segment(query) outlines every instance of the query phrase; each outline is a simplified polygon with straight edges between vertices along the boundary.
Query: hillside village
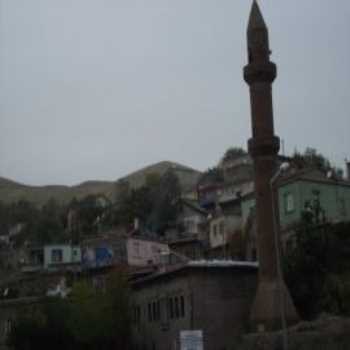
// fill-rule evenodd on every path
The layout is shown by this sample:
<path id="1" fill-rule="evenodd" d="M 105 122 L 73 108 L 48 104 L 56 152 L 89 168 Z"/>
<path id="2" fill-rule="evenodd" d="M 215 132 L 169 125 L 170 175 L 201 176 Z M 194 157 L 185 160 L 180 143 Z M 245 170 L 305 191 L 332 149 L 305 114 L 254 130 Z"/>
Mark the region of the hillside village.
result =
<path id="1" fill-rule="evenodd" d="M 73 187 L 59 186 L 31 187 L 0 178 L 0 350 L 46 348 L 54 349 L 193 350 L 243 350 L 312 349 L 341 350 L 349 347 L 350 311 L 350 236 L 350 162 L 346 162 L 346 173 L 332 166 L 331 162 L 313 148 L 288 156 L 280 155 L 280 140 L 273 129 L 272 84 L 277 75 L 276 65 L 270 59 L 271 52 L 267 27 L 257 3 L 253 0 L 247 28 L 248 62 L 243 71 L 244 80 L 248 84 L 251 100 L 252 137 L 248 141 L 248 150 L 233 146 L 227 150 L 217 164 L 203 172 L 169 161 L 157 163 L 114 182 L 90 181 Z"/>
<path id="2" fill-rule="evenodd" d="M 226 269 L 245 270 L 254 277 L 257 268 L 258 254 L 256 235 L 255 210 L 254 171 L 252 159 L 243 149 L 233 147 L 228 150 L 217 165 L 201 173 L 174 163 L 168 163 L 168 168 L 161 173 L 145 171 L 143 181 L 139 175 L 138 183 L 131 186 L 127 177 L 115 183 L 113 196 L 102 193 L 91 193 L 79 199 L 75 198 L 66 204 L 52 198 L 45 204 L 33 204 L 25 199 L 9 204 L 2 203 L 0 246 L 1 300 L 30 300 L 47 296 L 68 297 L 75 279 L 88 281 L 95 289 L 105 288 L 109 277 L 116 267 L 126 271 L 135 289 L 134 294 L 138 305 L 148 303 L 150 293 L 163 294 L 162 285 L 164 276 L 178 286 L 185 283 L 183 273 L 189 276 L 204 268 L 209 279 L 222 278 L 228 289 L 229 283 L 225 278 Z M 292 157 L 279 156 L 277 169 L 283 164 L 285 168 L 272 185 L 278 199 L 281 241 L 285 256 L 297 247 L 297 233 L 305 218 L 309 217 L 317 226 L 350 222 L 350 180 L 313 149 L 308 149 L 302 154 L 297 153 Z M 174 298 L 174 319 L 185 317 L 185 295 L 195 292 L 191 289 Z M 149 318 L 158 320 L 160 305 L 151 306 Z M 136 324 L 147 321 L 142 319 L 138 307 L 133 311 Z M 6 208 L 16 220 L 6 223 Z M 144 332 L 157 336 L 157 331 L 153 325 Z M 219 307 L 222 302 L 217 296 L 213 307 Z M 143 338 L 145 333 L 141 332 L 136 336 Z"/>

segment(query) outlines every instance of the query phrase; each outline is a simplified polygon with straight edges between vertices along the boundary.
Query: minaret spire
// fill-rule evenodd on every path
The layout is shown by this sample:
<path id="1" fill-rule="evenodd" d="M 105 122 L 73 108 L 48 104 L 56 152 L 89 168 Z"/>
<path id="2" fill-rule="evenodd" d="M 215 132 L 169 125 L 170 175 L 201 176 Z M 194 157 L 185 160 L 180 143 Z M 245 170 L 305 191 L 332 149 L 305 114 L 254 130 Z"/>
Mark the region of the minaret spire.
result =
<path id="1" fill-rule="evenodd" d="M 274 329 L 280 327 L 282 318 L 289 324 L 299 319 L 288 290 L 280 272 L 279 257 L 279 239 L 275 223 L 277 205 L 276 200 L 277 196 L 273 196 L 273 179 L 276 173 L 277 157 L 280 145 L 280 139 L 275 135 L 274 128 L 272 93 L 272 84 L 277 75 L 276 65 L 270 61 L 268 30 L 257 2 L 253 1 L 247 29 L 248 63 L 244 68 L 244 78 L 248 85 L 250 90 L 252 137 L 248 142 L 249 153 L 254 161 L 254 178 L 256 197 L 256 214 L 257 242 L 259 262 L 259 280 L 258 289 L 252 309 L 251 319 L 256 328 Z"/>
<path id="2" fill-rule="evenodd" d="M 265 22 L 262 14 L 257 2 L 254 0 L 252 5 L 248 23 L 247 31 L 248 51 L 249 62 L 253 61 L 260 62 L 268 59 L 270 54 L 269 44 L 268 29 Z"/>
<path id="3" fill-rule="evenodd" d="M 258 4 L 256 0 L 254 0 L 252 4 L 252 5 L 249 18 L 248 26 L 248 30 L 259 29 L 263 29 L 263 28 L 267 29 L 264 19 L 261 12 Z"/>

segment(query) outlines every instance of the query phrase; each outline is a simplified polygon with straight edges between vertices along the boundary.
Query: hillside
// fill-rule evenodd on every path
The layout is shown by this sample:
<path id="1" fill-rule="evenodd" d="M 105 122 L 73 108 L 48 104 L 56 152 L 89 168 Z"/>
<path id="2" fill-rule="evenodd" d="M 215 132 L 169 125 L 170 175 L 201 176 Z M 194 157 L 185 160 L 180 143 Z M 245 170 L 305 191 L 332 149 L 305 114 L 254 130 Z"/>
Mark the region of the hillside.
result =
<path id="1" fill-rule="evenodd" d="M 90 194 L 103 194 L 112 200 L 114 195 L 116 181 L 87 181 L 74 186 L 53 185 L 49 186 L 32 186 L 21 184 L 5 178 L 0 178 L 0 200 L 9 203 L 24 199 L 28 200 L 38 205 L 42 205 L 51 198 L 53 198 L 62 203 L 66 203 L 75 197 L 80 198 L 84 197 Z M 144 184 L 145 179 L 148 174 L 155 173 L 161 175 L 170 168 L 176 173 L 179 178 L 183 192 L 191 189 L 197 182 L 200 172 L 196 170 L 177 163 L 167 161 L 163 161 L 158 163 L 148 166 L 121 178 L 130 182 L 131 187 L 138 187 Z"/>

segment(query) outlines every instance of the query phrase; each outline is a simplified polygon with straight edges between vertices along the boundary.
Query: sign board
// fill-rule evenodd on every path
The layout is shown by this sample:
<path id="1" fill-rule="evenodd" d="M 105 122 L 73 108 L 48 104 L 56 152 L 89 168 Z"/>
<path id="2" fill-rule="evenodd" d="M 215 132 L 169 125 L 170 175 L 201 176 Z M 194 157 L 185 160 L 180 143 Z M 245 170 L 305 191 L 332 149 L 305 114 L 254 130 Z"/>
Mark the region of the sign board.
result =
<path id="1" fill-rule="evenodd" d="M 180 331 L 180 349 L 183 350 L 203 350 L 203 334 L 202 330 L 191 330 L 189 331 Z"/>

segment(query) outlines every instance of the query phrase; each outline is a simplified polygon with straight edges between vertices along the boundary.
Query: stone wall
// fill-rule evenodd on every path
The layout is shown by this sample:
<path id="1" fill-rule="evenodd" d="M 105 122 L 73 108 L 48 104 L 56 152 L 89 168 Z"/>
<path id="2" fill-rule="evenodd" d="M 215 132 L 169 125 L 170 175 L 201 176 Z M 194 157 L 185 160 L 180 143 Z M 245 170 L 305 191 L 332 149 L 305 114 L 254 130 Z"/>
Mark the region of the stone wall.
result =
<path id="1" fill-rule="evenodd" d="M 288 330 L 287 339 L 288 350 L 346 350 L 350 349 L 350 319 L 346 319 L 337 317 L 325 317 L 313 322 L 301 322 L 296 326 Z M 282 332 L 273 332 L 275 333 L 254 334 L 250 334 L 234 339 L 232 345 L 228 350 L 283 350 L 283 336 Z"/>
<path id="2" fill-rule="evenodd" d="M 18 298 L 20 299 L 4 300 L 0 301 L 0 350 L 7 350 L 8 348 L 6 344 L 7 337 L 15 321 L 18 314 L 24 311 L 25 308 L 31 306 L 39 305 L 42 299 L 40 298 Z"/>
<path id="3" fill-rule="evenodd" d="M 228 268 L 188 268 L 177 272 L 172 273 L 138 285 L 133 291 L 134 311 L 135 316 L 135 307 L 139 309 L 139 318 L 134 319 L 134 336 L 140 350 L 166 350 L 179 349 L 179 335 L 181 330 L 203 330 L 205 350 L 219 350 L 228 349 L 234 335 L 243 334 L 247 328 L 251 304 L 255 293 L 256 283 L 256 271 L 238 271 Z M 169 299 L 184 297 L 184 314 L 179 317 L 170 317 L 169 312 Z M 148 305 L 160 301 L 160 317 L 150 321 Z"/>

